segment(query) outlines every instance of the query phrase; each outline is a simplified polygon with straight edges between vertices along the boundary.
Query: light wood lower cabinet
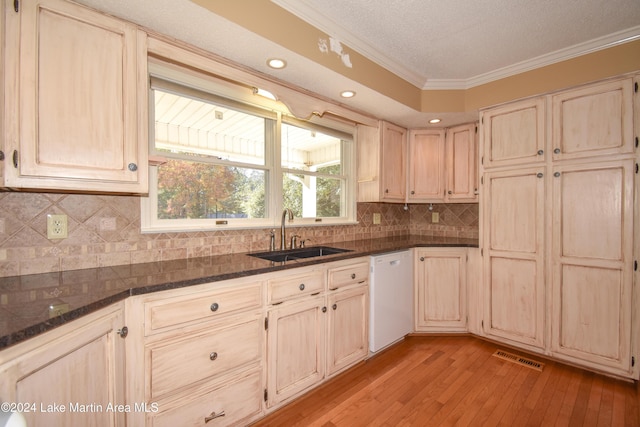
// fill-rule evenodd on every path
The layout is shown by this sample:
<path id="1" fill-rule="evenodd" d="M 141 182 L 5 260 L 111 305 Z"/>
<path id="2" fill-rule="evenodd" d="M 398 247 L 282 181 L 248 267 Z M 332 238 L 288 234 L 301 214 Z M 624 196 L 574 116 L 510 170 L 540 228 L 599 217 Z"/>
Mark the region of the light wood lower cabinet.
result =
<path id="1" fill-rule="evenodd" d="M 419 332 L 450 332 L 454 331 L 463 332 L 467 330 L 466 270 L 466 263 L 467 253 L 465 249 L 429 248 L 418 248 L 414 250 L 415 282 L 415 330 Z"/>
<path id="2" fill-rule="evenodd" d="M 171 425 L 190 426 L 212 425 L 221 426 L 247 424 L 263 415 L 264 375 L 264 297 L 263 284 L 260 278 L 250 278 L 225 281 L 145 295 L 131 299 L 128 309 L 131 314 L 131 353 L 128 360 L 133 372 L 129 387 L 131 398 L 156 410 L 131 414 L 128 424 L 136 425 L 167 426 Z"/>
<path id="3" fill-rule="evenodd" d="M 366 358 L 368 351 L 368 289 L 369 267 L 368 258 L 331 262 L 319 269 L 301 268 L 297 272 L 284 276 L 280 275 L 267 281 L 268 295 L 278 294 L 277 290 L 288 284 L 293 286 L 288 298 L 283 301 L 278 301 L 268 307 L 267 354 L 267 407 L 273 408 L 306 390 L 321 383 L 324 379 L 341 371 Z M 307 294 L 308 284 L 316 283 L 319 272 L 322 272 L 322 290 Z"/>
<path id="4" fill-rule="evenodd" d="M 28 426 L 125 426 L 125 410 L 118 410 L 118 406 L 130 404 L 125 398 L 125 367 L 124 339 L 117 334 L 124 325 L 123 304 L 115 304 L 0 352 L 0 401 L 31 405 L 22 410 Z"/>
<path id="5" fill-rule="evenodd" d="M 328 318 L 327 372 L 328 377 L 357 362 L 364 359 L 368 353 L 368 287 L 367 285 L 330 293 L 327 300 Z"/>
<path id="6" fill-rule="evenodd" d="M 269 310 L 268 317 L 268 336 L 267 340 L 268 354 L 268 391 L 267 405 L 270 407 L 282 402 L 304 390 L 318 383 L 324 378 L 325 372 L 326 338 L 326 308 L 324 295 L 314 296 L 292 303 L 285 303 L 280 307 Z"/>

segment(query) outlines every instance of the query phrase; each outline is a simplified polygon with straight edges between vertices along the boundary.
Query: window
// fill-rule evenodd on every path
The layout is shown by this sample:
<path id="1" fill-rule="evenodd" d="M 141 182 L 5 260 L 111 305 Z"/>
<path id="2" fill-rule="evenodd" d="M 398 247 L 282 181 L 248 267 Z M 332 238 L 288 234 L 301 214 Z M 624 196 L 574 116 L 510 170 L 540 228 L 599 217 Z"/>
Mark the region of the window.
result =
<path id="1" fill-rule="evenodd" d="M 150 196 L 142 201 L 142 230 L 148 232 L 200 230 L 279 226 L 281 212 L 285 207 L 293 210 L 297 225 L 312 224 L 333 224 L 354 222 L 355 210 L 354 182 L 349 178 L 354 175 L 352 134 L 316 123 L 298 120 L 270 110 L 216 95 L 213 91 L 152 77 L 150 100 L 153 127 L 150 132 L 150 155 L 161 160 L 150 169 Z"/>

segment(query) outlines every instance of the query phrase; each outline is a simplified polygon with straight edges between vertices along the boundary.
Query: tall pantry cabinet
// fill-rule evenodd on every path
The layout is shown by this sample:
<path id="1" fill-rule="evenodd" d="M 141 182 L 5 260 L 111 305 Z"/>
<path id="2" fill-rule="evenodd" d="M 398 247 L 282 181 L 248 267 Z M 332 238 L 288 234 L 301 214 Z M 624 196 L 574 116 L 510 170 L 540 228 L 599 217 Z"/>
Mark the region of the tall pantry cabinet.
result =
<path id="1" fill-rule="evenodd" d="M 637 79 L 627 76 L 493 108 L 481 112 L 482 224 L 482 242 L 485 288 L 484 333 L 506 342 L 588 367 L 627 377 L 638 376 L 633 366 L 632 311 L 635 297 L 632 293 L 634 261 L 633 254 L 634 182 L 638 177 L 633 130 L 634 99 Z"/>

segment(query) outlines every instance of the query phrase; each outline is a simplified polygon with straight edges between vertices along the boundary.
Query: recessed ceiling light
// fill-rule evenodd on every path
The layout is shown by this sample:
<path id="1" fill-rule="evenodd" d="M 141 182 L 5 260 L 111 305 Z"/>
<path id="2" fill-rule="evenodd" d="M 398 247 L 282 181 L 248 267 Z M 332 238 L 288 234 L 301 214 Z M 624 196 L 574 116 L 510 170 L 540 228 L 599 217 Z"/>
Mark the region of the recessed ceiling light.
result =
<path id="1" fill-rule="evenodd" d="M 285 60 L 276 58 L 272 58 L 267 60 L 267 65 L 272 68 L 276 69 L 280 69 L 285 68 L 287 64 Z"/>
<path id="2" fill-rule="evenodd" d="M 438 118 L 435 118 L 430 120 L 429 119 L 429 123 L 434 124 L 438 123 L 442 120 Z"/>
<path id="3" fill-rule="evenodd" d="M 356 95 L 355 91 L 347 90 L 340 93 L 340 96 L 344 98 L 350 98 L 355 96 Z"/>

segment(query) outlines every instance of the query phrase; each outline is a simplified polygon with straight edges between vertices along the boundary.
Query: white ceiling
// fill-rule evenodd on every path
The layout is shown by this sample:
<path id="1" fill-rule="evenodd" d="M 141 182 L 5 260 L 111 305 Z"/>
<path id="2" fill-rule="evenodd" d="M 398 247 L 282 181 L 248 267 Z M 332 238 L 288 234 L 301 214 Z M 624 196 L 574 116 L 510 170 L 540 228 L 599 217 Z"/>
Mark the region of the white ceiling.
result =
<path id="1" fill-rule="evenodd" d="M 339 41 L 349 49 L 355 50 L 420 88 L 467 88 L 623 42 L 640 38 L 640 0 L 422 0 L 272 0 Z M 375 116 L 409 127 L 424 127 L 427 119 L 437 116 L 442 118 L 444 127 L 477 119 L 477 113 L 436 112 L 432 113 L 418 112 L 216 15 L 187 0 L 75 0 L 84 4 L 186 42 Z M 284 57 L 289 67 L 276 72 L 265 65 L 267 57 Z M 346 101 L 336 95 L 343 89 L 354 89 L 358 96 Z"/>

